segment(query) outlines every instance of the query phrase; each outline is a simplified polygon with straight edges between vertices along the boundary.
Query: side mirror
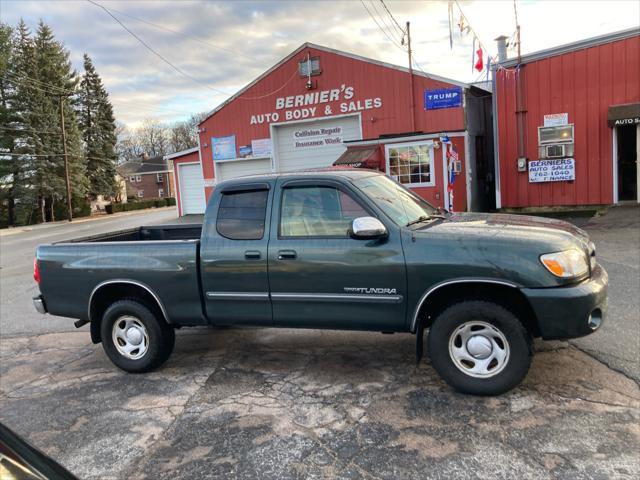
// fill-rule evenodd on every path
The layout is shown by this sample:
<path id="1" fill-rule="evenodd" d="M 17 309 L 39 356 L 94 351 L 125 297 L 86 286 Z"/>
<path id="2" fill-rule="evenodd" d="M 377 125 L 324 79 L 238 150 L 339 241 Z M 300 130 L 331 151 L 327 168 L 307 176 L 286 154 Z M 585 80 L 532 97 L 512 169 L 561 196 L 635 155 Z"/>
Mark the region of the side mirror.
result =
<path id="1" fill-rule="evenodd" d="M 383 237 L 388 234 L 387 230 L 383 223 L 376 218 L 366 216 L 368 217 L 360 217 L 353 220 L 351 226 L 350 233 L 353 238 L 360 239 L 373 239 Z"/>

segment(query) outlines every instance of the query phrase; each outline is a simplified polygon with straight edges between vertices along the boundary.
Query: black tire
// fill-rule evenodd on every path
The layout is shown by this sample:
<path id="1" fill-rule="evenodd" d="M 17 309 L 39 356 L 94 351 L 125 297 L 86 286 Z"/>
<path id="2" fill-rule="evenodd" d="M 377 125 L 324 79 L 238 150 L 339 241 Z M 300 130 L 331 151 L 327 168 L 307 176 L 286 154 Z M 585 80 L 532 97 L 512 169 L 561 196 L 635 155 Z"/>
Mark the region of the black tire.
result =
<path id="1" fill-rule="evenodd" d="M 130 373 L 141 373 L 150 371 L 162 365 L 169 357 L 173 350 L 175 342 L 175 333 L 173 327 L 167 324 L 165 320 L 154 313 L 154 309 L 135 299 L 125 299 L 115 302 L 105 310 L 101 323 L 101 337 L 104 350 L 109 359 L 119 368 Z M 133 356 L 139 355 L 139 358 L 130 358 L 120 352 L 114 341 L 113 334 L 114 324 L 119 321 L 121 326 L 125 326 L 125 318 L 135 320 L 130 320 L 139 332 L 146 332 L 142 345 L 144 350 L 132 351 Z M 122 340 L 115 339 L 123 344 Z M 142 325 L 144 329 L 138 326 Z"/>
<path id="2" fill-rule="evenodd" d="M 499 395 L 512 389 L 524 379 L 530 367 L 532 355 L 532 337 L 514 314 L 500 305 L 488 301 L 470 300 L 451 305 L 439 314 L 430 328 L 428 339 L 428 350 L 434 368 L 447 383 L 460 392 L 477 395 Z M 477 360 L 480 372 L 471 372 L 476 366 L 476 357 L 469 361 L 456 354 L 455 351 L 474 352 L 490 361 L 485 369 L 481 360 Z M 469 350 L 472 336 L 479 341 L 481 347 Z M 494 352 L 501 355 L 504 361 L 497 360 Z M 468 338 L 462 350 L 462 337 Z M 453 350 L 450 354 L 450 342 Z M 506 340 L 506 348 L 502 340 Z"/>

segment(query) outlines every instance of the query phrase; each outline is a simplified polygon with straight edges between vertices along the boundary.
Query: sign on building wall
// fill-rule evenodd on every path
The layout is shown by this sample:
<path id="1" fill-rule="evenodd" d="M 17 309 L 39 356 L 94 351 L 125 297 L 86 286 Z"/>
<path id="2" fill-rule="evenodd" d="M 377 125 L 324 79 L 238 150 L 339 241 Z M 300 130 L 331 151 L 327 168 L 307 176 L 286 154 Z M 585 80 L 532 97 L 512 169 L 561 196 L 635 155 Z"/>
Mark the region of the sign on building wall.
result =
<path id="1" fill-rule="evenodd" d="M 252 156 L 252 146 L 250 145 L 246 145 L 244 146 L 240 146 L 238 150 L 239 154 L 239 158 L 247 158 Z"/>
<path id="2" fill-rule="evenodd" d="M 272 150 L 272 144 L 270 138 L 260 139 L 252 140 L 251 144 L 254 157 L 266 157 L 271 156 Z"/>
<path id="3" fill-rule="evenodd" d="M 212 137 L 211 141 L 212 145 L 213 157 L 214 161 L 220 160 L 231 159 L 236 158 L 236 153 L 235 134 L 230 136 L 222 137 Z"/>
<path id="4" fill-rule="evenodd" d="M 529 182 L 533 183 L 575 180 L 575 162 L 574 158 L 561 158 L 563 159 L 543 160 L 533 160 L 529 162 Z"/>
<path id="5" fill-rule="evenodd" d="M 329 127 L 309 128 L 305 128 L 293 131 L 294 148 L 314 148 L 334 145 L 342 143 L 343 139 L 342 137 L 343 131 L 341 126 L 327 126 Z"/>
<path id="6" fill-rule="evenodd" d="M 557 113 L 555 114 L 550 114 L 544 115 L 544 127 L 555 126 L 562 126 L 568 124 L 568 113 Z"/>
<path id="7" fill-rule="evenodd" d="M 445 89 L 425 90 L 424 93 L 424 107 L 426 110 L 430 110 L 450 108 L 460 107 L 462 104 L 462 87 L 453 87 Z"/>

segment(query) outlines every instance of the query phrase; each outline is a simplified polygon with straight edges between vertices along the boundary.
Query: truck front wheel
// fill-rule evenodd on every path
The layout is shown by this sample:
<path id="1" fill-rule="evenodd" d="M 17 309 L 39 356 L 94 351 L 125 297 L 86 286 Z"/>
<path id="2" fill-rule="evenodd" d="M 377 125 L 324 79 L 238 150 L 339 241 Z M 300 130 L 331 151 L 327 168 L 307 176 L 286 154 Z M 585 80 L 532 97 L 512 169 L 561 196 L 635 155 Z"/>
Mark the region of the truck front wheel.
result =
<path id="1" fill-rule="evenodd" d="M 475 300 L 457 303 L 447 308 L 439 314 L 430 328 L 428 340 L 428 349 L 433 366 L 442 378 L 454 388 L 464 393 L 479 395 L 499 395 L 517 386 L 527 374 L 531 363 L 532 351 L 532 343 L 531 336 L 512 312 L 495 303 Z"/>
<path id="2" fill-rule="evenodd" d="M 158 367 L 167 360 L 173 350 L 175 339 L 174 329 L 162 319 L 157 317 L 149 307 L 144 304 L 132 299 L 126 299 L 112 303 L 104 313 L 101 324 L 101 335 L 103 348 L 108 357 L 116 366 L 125 371 L 133 373 L 140 373 L 149 371 Z"/>

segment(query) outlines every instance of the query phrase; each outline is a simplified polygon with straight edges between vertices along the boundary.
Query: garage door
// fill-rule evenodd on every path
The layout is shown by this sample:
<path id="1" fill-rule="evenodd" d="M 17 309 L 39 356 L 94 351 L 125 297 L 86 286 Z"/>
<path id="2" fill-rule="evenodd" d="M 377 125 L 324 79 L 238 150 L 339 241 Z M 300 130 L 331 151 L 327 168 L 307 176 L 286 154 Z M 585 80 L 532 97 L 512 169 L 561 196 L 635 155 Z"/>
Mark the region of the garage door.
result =
<path id="1" fill-rule="evenodd" d="M 179 165 L 179 177 L 182 212 L 183 215 L 192 214 L 200 214 L 204 213 L 206 204 L 205 200 L 204 183 L 200 164 L 190 164 L 188 165 Z"/>
<path id="2" fill-rule="evenodd" d="M 288 171 L 331 166 L 336 159 L 347 149 L 343 146 L 343 141 L 361 139 L 360 124 L 360 116 L 353 116 L 310 122 L 302 122 L 295 124 L 289 124 L 276 127 L 274 135 L 278 158 L 278 166 L 280 171 Z"/>
<path id="3" fill-rule="evenodd" d="M 239 159 L 226 162 L 216 162 L 216 179 L 218 183 L 222 181 L 242 176 L 267 173 L 271 172 L 271 158 L 260 158 L 258 159 Z"/>

